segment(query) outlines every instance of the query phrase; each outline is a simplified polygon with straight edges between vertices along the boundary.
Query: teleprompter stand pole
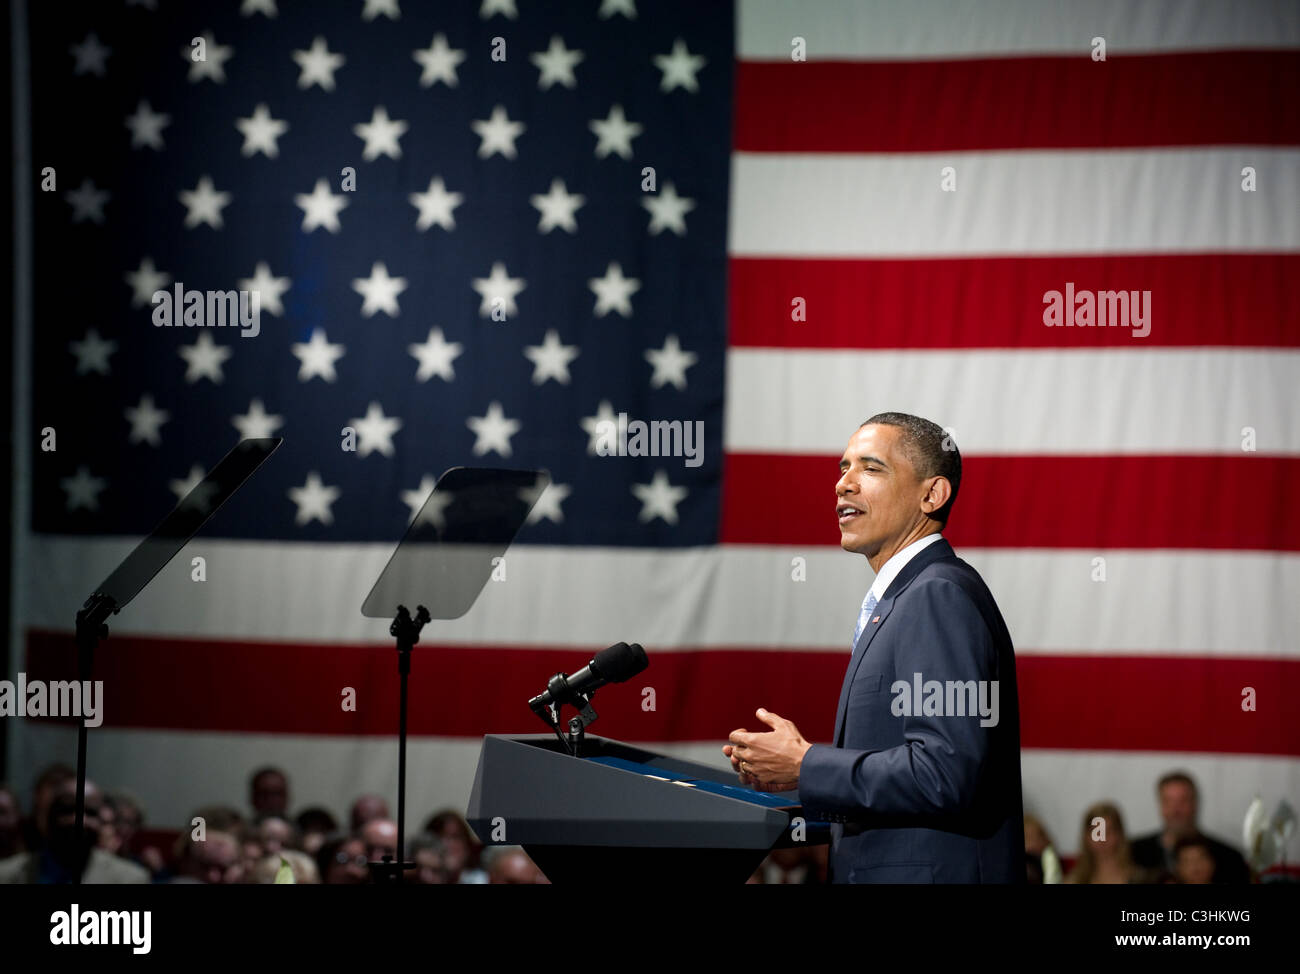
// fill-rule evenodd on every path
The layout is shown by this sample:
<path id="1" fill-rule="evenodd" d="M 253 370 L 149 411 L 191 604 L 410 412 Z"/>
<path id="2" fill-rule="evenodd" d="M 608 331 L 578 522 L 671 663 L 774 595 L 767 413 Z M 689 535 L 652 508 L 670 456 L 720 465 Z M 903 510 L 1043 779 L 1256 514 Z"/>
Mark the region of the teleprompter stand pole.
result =
<path id="1" fill-rule="evenodd" d="M 114 598 L 98 592 L 88 598 L 76 615 L 76 633 L 78 681 L 83 690 L 92 676 L 94 652 L 99 642 L 108 636 L 107 618 L 119 610 Z M 87 757 L 87 727 L 84 717 L 78 720 L 77 766 L 75 804 L 75 833 L 79 841 L 83 834 L 84 824 L 86 771 Z M 78 870 L 75 880 L 76 884 L 80 884 L 82 871 Z"/>
<path id="2" fill-rule="evenodd" d="M 402 883 L 403 871 L 415 868 L 415 863 L 405 859 L 405 793 L 408 707 L 408 680 L 411 662 L 411 653 L 423 627 L 432 618 L 424 605 L 418 606 L 416 616 L 412 618 L 407 607 L 399 605 L 389 633 L 395 637 L 398 654 L 399 694 L 399 759 L 397 835 L 397 860 L 386 854 L 381 861 L 369 863 L 375 882 Z"/>

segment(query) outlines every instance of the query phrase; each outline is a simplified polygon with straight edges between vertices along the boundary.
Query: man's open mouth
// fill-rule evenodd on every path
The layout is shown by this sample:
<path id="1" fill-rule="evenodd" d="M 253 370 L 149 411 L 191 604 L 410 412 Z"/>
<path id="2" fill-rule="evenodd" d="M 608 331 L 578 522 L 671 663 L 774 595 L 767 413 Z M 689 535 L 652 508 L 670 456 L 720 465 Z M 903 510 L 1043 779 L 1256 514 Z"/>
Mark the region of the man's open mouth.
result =
<path id="1" fill-rule="evenodd" d="M 843 525 L 848 523 L 855 518 L 862 515 L 864 512 L 849 505 L 837 505 L 836 511 L 839 523 Z"/>

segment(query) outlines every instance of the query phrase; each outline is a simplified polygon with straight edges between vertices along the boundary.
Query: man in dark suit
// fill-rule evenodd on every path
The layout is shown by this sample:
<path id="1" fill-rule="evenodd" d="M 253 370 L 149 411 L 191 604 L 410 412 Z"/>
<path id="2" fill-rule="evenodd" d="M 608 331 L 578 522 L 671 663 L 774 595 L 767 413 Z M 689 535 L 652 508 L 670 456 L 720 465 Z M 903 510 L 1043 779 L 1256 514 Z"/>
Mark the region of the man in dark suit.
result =
<path id="1" fill-rule="evenodd" d="M 1213 883 L 1234 885 L 1250 883 L 1250 872 L 1241 854 L 1225 843 L 1199 832 L 1197 823 L 1199 798 L 1195 782 L 1186 772 L 1177 771 L 1162 776 L 1156 787 L 1164 827 L 1162 831 L 1133 840 L 1130 847 L 1134 862 L 1139 866 L 1172 876 L 1176 874 L 1176 847 L 1181 839 L 1199 837 L 1210 853 L 1214 862 Z"/>
<path id="2" fill-rule="evenodd" d="M 762 733 L 734 730 L 723 750 L 744 782 L 766 792 L 797 789 L 807 817 L 832 821 L 831 877 L 837 883 L 1023 883 L 1025 878 L 1017 690 L 1012 642 L 993 597 L 976 571 L 958 557 L 941 535 L 962 479 L 960 453 L 942 428 L 909 414 L 883 413 L 872 417 L 854 433 L 841 460 L 835 500 L 843 549 L 866 556 L 877 576 L 863 603 L 837 711 L 833 746 L 809 744 L 791 722 L 760 708 L 756 715 L 771 729 Z"/>

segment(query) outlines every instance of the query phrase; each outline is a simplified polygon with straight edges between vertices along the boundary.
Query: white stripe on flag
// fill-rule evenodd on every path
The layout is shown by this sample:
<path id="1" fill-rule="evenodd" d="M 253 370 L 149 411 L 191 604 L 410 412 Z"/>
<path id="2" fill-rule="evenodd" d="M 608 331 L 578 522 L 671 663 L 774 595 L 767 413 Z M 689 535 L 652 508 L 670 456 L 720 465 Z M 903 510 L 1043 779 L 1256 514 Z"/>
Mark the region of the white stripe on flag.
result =
<path id="1" fill-rule="evenodd" d="M 1141 348 L 1136 338 L 1132 349 L 894 351 L 732 349 L 728 354 L 725 443 L 727 451 L 840 455 L 850 433 L 873 412 L 888 409 L 929 417 L 952 430 L 962 454 L 1206 454 L 1242 456 L 1242 427 L 1254 427 L 1258 454 L 1300 455 L 1300 424 L 1296 423 L 1296 390 L 1300 385 L 1300 351 L 1265 350 Z M 1025 316 L 1041 316 L 1041 307 L 1027 297 Z M 1154 328 L 1177 327 L 1175 322 L 1161 322 L 1155 295 Z"/>
<path id="2" fill-rule="evenodd" d="M 1276 48 L 1300 44 L 1300 7 L 1288 0 L 1233 0 L 1092 0 L 1088 2 L 1045 3 L 1040 0 L 986 0 L 959 4 L 948 0 L 820 0 L 814 3 L 792 3 L 788 0 L 739 0 L 737 16 L 738 57 L 747 60 L 790 60 L 793 37 L 805 37 L 809 60 L 888 60 L 1044 54 L 1090 56 L 1092 37 L 1104 36 L 1108 54 L 1219 49 Z"/>
<path id="3" fill-rule="evenodd" d="M 492 582 L 464 619 L 431 623 L 424 641 L 528 647 L 574 646 L 574 653 L 632 638 L 656 652 L 682 647 L 846 649 L 863 596 L 873 577 L 865 559 L 845 553 L 833 542 L 819 547 L 723 546 L 717 549 L 619 551 L 522 546 L 507 554 L 507 582 Z M 1300 588 L 1300 556 L 1250 552 L 960 549 L 958 553 L 980 571 L 999 603 L 1019 653 L 1300 657 L 1300 613 L 1279 611 Z M 112 633 L 257 641 L 389 643 L 385 621 L 362 618 L 358 608 L 391 549 L 377 545 L 265 544 L 196 538 L 122 614 L 109 621 Z M 80 602 L 130 548 L 126 542 L 37 537 L 32 544 L 32 576 L 41 580 L 27 621 L 38 628 L 67 629 Z M 190 581 L 189 558 L 199 553 L 207 559 L 207 582 Z M 1107 560 L 1107 583 L 1092 582 L 1092 559 L 1101 553 Z M 831 479 L 827 481 L 827 538 L 836 538 Z M 791 580 L 794 556 L 806 558 L 806 583 Z"/>
<path id="4" fill-rule="evenodd" d="M 897 154 L 734 154 L 729 252 L 734 256 L 872 257 L 1287 251 L 1300 250 L 1300 150 L 1253 147 L 1116 150 L 940 152 Z M 1241 191 L 1241 169 L 1254 166 L 1258 175 L 1257 192 Z M 956 191 L 941 190 L 942 168 L 955 167 Z"/>

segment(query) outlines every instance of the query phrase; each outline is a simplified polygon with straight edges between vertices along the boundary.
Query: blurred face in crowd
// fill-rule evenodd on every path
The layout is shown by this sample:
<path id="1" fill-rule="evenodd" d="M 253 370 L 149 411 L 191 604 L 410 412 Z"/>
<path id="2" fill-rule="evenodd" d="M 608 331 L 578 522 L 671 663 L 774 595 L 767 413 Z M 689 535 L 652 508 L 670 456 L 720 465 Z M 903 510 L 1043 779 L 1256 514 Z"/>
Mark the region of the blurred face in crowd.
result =
<path id="1" fill-rule="evenodd" d="M 443 843 L 443 860 L 444 866 L 453 882 L 457 879 L 462 871 L 467 867 L 470 855 L 470 846 L 454 823 L 444 825 L 439 837 Z"/>
<path id="2" fill-rule="evenodd" d="M 55 797 L 66 783 L 71 781 L 75 790 L 75 776 L 64 774 L 55 774 L 38 782 L 34 793 L 32 815 L 38 830 L 42 835 L 46 835 L 49 808 Z"/>
<path id="3" fill-rule="evenodd" d="M 416 853 L 414 857 L 416 868 L 414 875 L 415 882 L 421 884 L 444 884 L 448 882 L 448 878 L 441 853 L 437 849 L 421 848 Z"/>
<path id="4" fill-rule="evenodd" d="M 6 789 L 0 789 L 0 837 L 16 832 L 19 828 L 20 816 L 17 800 L 13 794 Z"/>
<path id="5" fill-rule="evenodd" d="M 503 854 L 494 861 L 490 874 L 490 883 L 495 884 L 524 885 L 543 884 L 547 881 L 542 873 L 526 854 L 520 851 L 512 851 Z"/>
<path id="6" fill-rule="evenodd" d="M 260 773 L 253 781 L 251 799 L 254 810 L 260 815 L 284 816 L 287 812 L 288 800 L 288 784 L 283 774 L 273 771 Z"/>
<path id="7" fill-rule="evenodd" d="M 368 822 L 361 828 L 361 835 L 366 847 L 366 852 L 372 861 L 380 861 L 385 854 L 396 858 L 397 836 L 397 828 L 395 823 L 386 819 L 376 819 Z"/>
<path id="8" fill-rule="evenodd" d="M 1113 859 L 1118 853 L 1120 835 L 1119 826 L 1113 818 L 1104 818 L 1105 825 L 1104 830 L 1089 829 L 1089 843 L 1094 856 L 1099 860 Z M 1102 837 L 1096 836 L 1099 831 Z"/>
<path id="9" fill-rule="evenodd" d="M 85 782 L 83 830 L 80 836 L 76 830 L 76 784 L 74 780 L 65 780 L 55 791 L 48 804 L 46 833 L 51 851 L 58 858 L 68 861 L 86 857 L 99 842 L 102 825 L 100 817 L 104 806 L 102 793 L 91 781 Z"/>
<path id="10" fill-rule="evenodd" d="M 327 875 L 323 880 L 329 884 L 365 884 L 369 877 L 365 845 L 359 838 L 350 838 L 341 845 L 332 862 L 329 863 Z"/>
<path id="11" fill-rule="evenodd" d="M 291 825 L 282 818 L 269 818 L 262 821 L 259 827 L 259 840 L 265 855 L 274 855 L 290 845 L 293 837 L 293 830 Z"/>
<path id="12" fill-rule="evenodd" d="M 223 832 L 208 832 L 205 840 L 192 843 L 191 854 L 194 864 L 191 872 L 194 877 L 207 884 L 236 884 L 241 882 L 245 874 L 240 845 L 234 836 Z"/>
<path id="13" fill-rule="evenodd" d="M 1170 781 L 1161 787 L 1159 795 L 1161 817 L 1167 830 L 1177 837 L 1185 836 L 1195 832 L 1197 816 L 1197 799 L 1194 791 L 1187 783 L 1179 781 Z"/>
<path id="14" fill-rule="evenodd" d="M 389 818 L 387 803 L 380 796 L 370 795 L 363 795 L 355 801 L 352 807 L 350 817 L 352 831 L 358 831 L 367 823 L 376 819 L 385 819 Z"/>
<path id="15" fill-rule="evenodd" d="M 1180 882 L 1186 884 L 1212 884 L 1215 865 L 1213 858 L 1204 846 L 1194 845 L 1179 850 L 1175 867 L 1177 876 Z"/>

